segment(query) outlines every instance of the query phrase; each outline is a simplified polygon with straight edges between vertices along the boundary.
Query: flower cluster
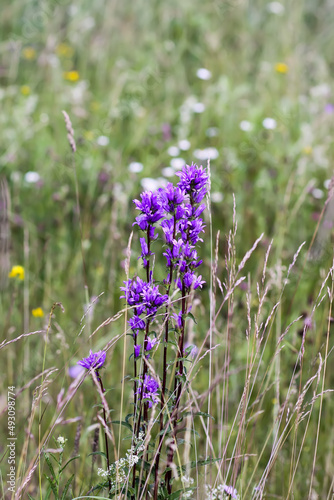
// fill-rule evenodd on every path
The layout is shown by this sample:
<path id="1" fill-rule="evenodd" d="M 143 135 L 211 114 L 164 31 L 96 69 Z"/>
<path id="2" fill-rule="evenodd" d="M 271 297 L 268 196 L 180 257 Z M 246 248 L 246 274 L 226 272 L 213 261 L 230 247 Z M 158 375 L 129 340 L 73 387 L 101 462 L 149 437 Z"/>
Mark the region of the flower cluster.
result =
<path id="1" fill-rule="evenodd" d="M 129 306 L 134 307 L 134 316 L 129 320 L 129 324 L 135 336 L 138 334 L 140 330 L 144 330 L 146 326 L 146 322 L 141 316 L 145 315 L 145 317 L 153 319 L 159 307 L 161 307 L 168 299 L 168 295 L 162 295 L 159 291 L 159 287 L 152 283 L 148 283 L 137 277 L 134 279 L 129 279 L 128 281 L 124 281 L 125 286 L 120 288 L 125 293 L 120 297 L 126 299 Z"/>
<path id="2" fill-rule="evenodd" d="M 182 309 L 176 313 L 170 314 L 170 318 L 174 318 L 176 329 L 181 332 L 182 340 L 178 346 L 183 353 L 184 317 L 190 309 L 186 304 L 186 297 L 192 289 L 201 288 L 205 282 L 202 277 L 195 272 L 202 262 L 197 253 L 196 246 L 199 241 L 203 241 L 201 235 L 205 227 L 201 215 L 205 208 L 203 200 L 207 192 L 208 182 L 208 175 L 204 168 L 194 165 L 186 165 L 178 174 L 179 180 L 176 186 L 170 183 L 154 192 L 146 191 L 141 194 L 140 200 L 134 199 L 135 207 L 140 212 L 134 222 L 144 234 L 140 239 L 141 251 L 141 257 L 146 274 L 146 281 L 138 276 L 125 281 L 121 290 L 125 293 L 120 297 L 126 299 L 128 305 L 133 308 L 133 315 L 130 319 L 129 323 L 134 339 L 134 362 L 142 355 L 148 358 L 153 347 L 158 344 L 158 339 L 149 335 L 149 328 L 156 316 L 158 309 L 168 304 L 170 294 L 174 287 L 182 293 Z M 166 259 L 167 277 L 163 282 L 167 293 L 161 293 L 158 284 L 153 278 L 152 257 L 152 246 L 158 237 L 157 226 L 161 228 L 166 245 L 163 255 Z M 158 400 L 157 395 L 159 384 L 154 378 L 147 374 L 147 368 L 144 364 L 143 371 L 133 392 L 142 400 L 147 400 L 149 408 Z M 137 341 L 139 333 L 144 334 L 144 341 Z"/>
<path id="3" fill-rule="evenodd" d="M 231 486 L 224 484 L 220 484 L 215 488 L 210 487 L 212 486 L 206 485 L 206 500 L 221 500 L 234 499 L 238 500 L 240 498 L 236 489 Z"/>
<path id="4" fill-rule="evenodd" d="M 90 352 L 89 356 L 78 362 L 79 365 L 89 370 L 93 368 L 96 370 L 102 367 L 105 361 L 106 357 L 106 352 L 102 350 L 95 353 L 93 353 L 91 349 Z"/>
<path id="5" fill-rule="evenodd" d="M 112 487 L 115 488 L 117 484 L 122 486 L 126 481 L 133 466 L 138 463 L 139 459 L 139 454 L 145 449 L 144 438 L 145 438 L 144 433 L 140 432 L 137 438 L 134 438 L 134 444 L 131 448 L 127 450 L 125 458 L 121 458 L 115 462 L 106 470 L 99 468 L 97 472 L 100 477 L 106 478 L 110 478 Z"/>
<path id="6" fill-rule="evenodd" d="M 152 377 L 146 374 L 144 380 L 144 385 L 140 379 L 139 386 L 137 393 L 138 394 L 142 397 L 142 400 L 146 400 L 148 403 L 149 408 L 151 408 L 153 404 L 158 402 L 159 400 L 157 395 L 159 387 L 159 383 Z"/>

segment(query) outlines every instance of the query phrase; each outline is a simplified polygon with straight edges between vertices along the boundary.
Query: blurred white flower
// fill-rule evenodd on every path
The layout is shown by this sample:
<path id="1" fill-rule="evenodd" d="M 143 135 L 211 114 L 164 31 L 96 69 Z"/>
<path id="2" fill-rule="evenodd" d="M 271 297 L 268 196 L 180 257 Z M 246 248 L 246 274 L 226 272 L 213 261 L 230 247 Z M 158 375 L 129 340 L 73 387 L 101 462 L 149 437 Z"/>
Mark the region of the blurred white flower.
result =
<path id="1" fill-rule="evenodd" d="M 253 127 L 252 123 L 246 120 L 244 120 L 240 122 L 239 126 L 242 131 L 246 131 L 247 132 L 252 130 L 253 128 Z"/>
<path id="2" fill-rule="evenodd" d="M 180 150 L 185 151 L 189 150 L 191 145 L 190 141 L 189 141 L 185 139 L 184 140 L 180 140 L 178 144 L 178 145 L 180 149 Z"/>
<path id="3" fill-rule="evenodd" d="M 313 87 L 310 89 L 310 93 L 313 98 L 322 97 L 326 97 L 330 95 L 331 91 L 330 87 L 327 83 L 323 83 Z"/>
<path id="4" fill-rule="evenodd" d="M 40 116 L 40 122 L 44 124 L 47 124 L 49 122 L 49 118 L 48 114 L 44 113 L 41 113 Z"/>
<path id="5" fill-rule="evenodd" d="M 109 143 L 109 138 L 106 136 L 99 136 L 97 139 L 97 144 L 101 146 L 107 146 Z"/>
<path id="6" fill-rule="evenodd" d="M 170 147 L 169 147 L 167 151 L 170 156 L 178 156 L 178 155 L 180 152 L 179 148 L 176 146 L 172 146 Z"/>
<path id="7" fill-rule="evenodd" d="M 95 19 L 91 16 L 89 16 L 80 21 L 80 29 L 87 31 L 91 29 L 95 26 Z"/>
<path id="8" fill-rule="evenodd" d="M 277 1 L 274 1 L 267 4 L 267 10 L 272 13 L 277 15 L 281 15 L 284 13 L 285 9 L 284 5 L 281 3 Z"/>
<path id="9" fill-rule="evenodd" d="M 327 189 L 329 189 L 329 187 L 331 183 L 331 179 L 328 179 L 324 181 L 324 187 Z"/>
<path id="10" fill-rule="evenodd" d="M 159 179 L 147 178 L 143 178 L 141 181 L 141 185 L 145 191 L 156 191 L 161 185 L 158 180 Z"/>
<path id="11" fill-rule="evenodd" d="M 324 197 L 324 193 L 323 190 L 322 190 L 318 188 L 314 188 L 312 191 L 312 196 L 317 199 L 320 199 Z"/>
<path id="12" fill-rule="evenodd" d="M 88 85 L 86 81 L 82 80 L 83 81 L 80 81 L 74 86 L 70 89 L 71 100 L 72 100 L 74 104 L 81 104 L 83 100 L 86 91 L 88 87 Z"/>
<path id="13" fill-rule="evenodd" d="M 138 173 L 142 171 L 143 169 L 143 164 L 139 162 L 131 162 L 128 167 L 128 170 L 132 173 Z"/>
<path id="14" fill-rule="evenodd" d="M 178 170 L 182 168 L 186 163 L 184 159 L 179 157 L 177 158 L 173 158 L 170 163 L 171 167 L 176 170 Z"/>
<path id="15" fill-rule="evenodd" d="M 224 198 L 223 193 L 219 192 L 214 192 L 212 193 L 211 194 L 211 201 L 215 203 L 219 203 L 224 200 L 222 199 Z"/>
<path id="16" fill-rule="evenodd" d="M 173 168 L 171 167 L 166 167 L 162 169 L 162 175 L 166 177 L 171 177 L 175 175 L 175 172 Z"/>
<path id="17" fill-rule="evenodd" d="M 208 137 L 214 137 L 218 135 L 218 128 L 216 127 L 209 127 L 206 131 L 207 138 Z"/>
<path id="18" fill-rule="evenodd" d="M 41 178 L 38 172 L 33 171 L 29 171 L 25 174 L 24 179 L 27 183 L 34 183 L 38 182 Z"/>
<path id="19" fill-rule="evenodd" d="M 194 113 L 203 113 L 205 109 L 205 107 L 204 103 L 198 102 L 197 102 L 193 104 L 192 109 Z"/>
<path id="20" fill-rule="evenodd" d="M 206 148 L 202 150 L 201 149 L 197 149 L 194 151 L 194 155 L 196 159 L 203 160 L 214 159 L 218 158 L 219 154 L 218 150 L 216 148 L 210 147 L 211 148 Z"/>
<path id="21" fill-rule="evenodd" d="M 262 123 L 263 127 L 269 130 L 272 130 L 276 128 L 277 124 L 276 120 L 272 118 L 268 117 L 264 119 Z"/>
<path id="22" fill-rule="evenodd" d="M 208 80 L 210 79 L 212 75 L 210 71 L 208 69 L 204 68 L 199 68 L 196 73 L 197 77 L 202 80 Z"/>

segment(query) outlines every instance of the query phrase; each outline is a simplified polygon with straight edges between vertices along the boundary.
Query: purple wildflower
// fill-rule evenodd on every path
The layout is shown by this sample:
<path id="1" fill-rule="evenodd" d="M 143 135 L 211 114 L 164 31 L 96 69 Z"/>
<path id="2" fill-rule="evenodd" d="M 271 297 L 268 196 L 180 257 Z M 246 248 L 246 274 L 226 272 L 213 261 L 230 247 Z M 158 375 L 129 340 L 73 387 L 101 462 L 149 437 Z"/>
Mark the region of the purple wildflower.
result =
<path id="1" fill-rule="evenodd" d="M 132 330 L 136 330 L 141 329 L 139 330 L 144 330 L 146 325 L 144 320 L 139 317 L 138 315 L 134 315 L 131 319 L 130 317 L 129 323 Z"/>
<path id="2" fill-rule="evenodd" d="M 68 368 L 68 374 L 71 378 L 75 379 L 76 378 L 80 375 L 85 371 L 83 367 L 81 366 L 75 365 Z"/>
<path id="3" fill-rule="evenodd" d="M 157 393 L 159 388 L 159 383 L 152 377 L 146 374 L 145 376 L 142 397 L 143 399 L 148 400 L 148 405 L 150 409 L 154 403 L 156 403 L 159 401 Z M 143 381 L 139 381 L 139 387 L 137 393 L 137 394 L 141 395 L 142 390 L 141 386 Z"/>
<path id="4" fill-rule="evenodd" d="M 190 344 L 187 342 L 186 341 L 184 351 L 185 356 L 189 355 L 190 357 L 190 358 L 194 359 L 197 355 L 199 350 L 198 351 L 198 347 L 192 344 Z"/>
<path id="5" fill-rule="evenodd" d="M 160 188 L 158 191 L 161 203 L 162 208 L 168 213 L 174 213 L 177 206 L 179 206 L 184 201 L 185 193 L 180 187 L 175 187 L 172 183 L 168 183 L 165 188 Z"/>
<path id="6" fill-rule="evenodd" d="M 178 185 L 179 188 L 183 190 L 192 197 L 195 203 L 199 203 L 204 197 L 207 191 L 208 176 L 202 166 L 198 167 L 197 165 L 193 164 L 191 166 L 187 165 L 183 168 L 181 172 L 176 173 L 180 178 Z"/>
<path id="7" fill-rule="evenodd" d="M 80 361 L 78 361 L 78 364 L 89 370 L 93 368 L 97 370 L 98 369 L 102 367 L 105 361 L 106 357 L 106 353 L 102 350 L 95 353 L 93 353 L 91 349 L 90 352 L 89 356 Z"/>
<path id="8" fill-rule="evenodd" d="M 163 305 L 168 299 L 168 295 L 164 295 L 160 294 L 158 286 L 148 286 L 144 289 L 142 293 L 143 301 L 145 304 L 146 312 L 149 317 L 155 315 L 159 307 Z"/>
<path id="9" fill-rule="evenodd" d="M 150 351 L 158 342 L 158 339 L 156 338 L 151 339 L 153 338 L 148 337 L 146 343 L 145 349 L 146 351 Z"/>
<path id="10" fill-rule="evenodd" d="M 150 191 L 146 191 L 141 194 L 141 201 L 137 200 L 138 199 L 133 200 L 135 204 L 137 209 L 141 211 L 140 215 L 136 217 L 136 222 L 133 224 L 138 224 L 140 229 L 145 230 L 151 225 L 160 220 L 163 216 L 163 211 L 160 200 L 158 194 Z"/>
<path id="11" fill-rule="evenodd" d="M 139 357 L 141 349 L 141 344 L 137 344 L 139 345 L 135 345 L 134 348 L 134 352 L 135 358 Z"/>
<path id="12" fill-rule="evenodd" d="M 233 486 L 223 485 L 223 489 L 225 493 L 229 496 L 234 499 L 236 499 L 238 498 L 238 494 L 237 491 Z"/>

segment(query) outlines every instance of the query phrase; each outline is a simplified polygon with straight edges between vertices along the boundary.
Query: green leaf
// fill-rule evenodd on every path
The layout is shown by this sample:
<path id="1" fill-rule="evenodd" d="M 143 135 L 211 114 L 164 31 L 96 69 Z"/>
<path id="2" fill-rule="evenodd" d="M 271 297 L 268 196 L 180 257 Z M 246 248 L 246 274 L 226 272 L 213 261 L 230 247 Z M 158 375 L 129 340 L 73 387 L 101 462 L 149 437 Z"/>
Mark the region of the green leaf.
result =
<path id="1" fill-rule="evenodd" d="M 56 476 L 53 466 L 49 457 L 47 454 L 44 454 L 45 460 L 51 473 L 54 479 L 55 477 L 56 479 Z"/>
<path id="2" fill-rule="evenodd" d="M 58 499 L 57 484 L 55 480 L 50 478 L 50 477 L 45 474 L 44 475 L 45 477 L 48 481 L 51 489 L 54 494 L 56 499 Z"/>
<path id="3" fill-rule="evenodd" d="M 65 500 L 67 492 L 74 477 L 74 474 L 72 474 L 72 475 L 69 479 L 66 484 L 62 495 L 61 500 Z M 75 458 L 77 458 L 76 456 Z"/>
<path id="4" fill-rule="evenodd" d="M 196 320 L 192 313 L 190 312 L 189 312 L 183 317 L 187 318 L 188 317 L 190 318 L 195 322 L 193 323 L 197 324 Z"/>
<path id="5" fill-rule="evenodd" d="M 122 425 L 126 427 L 130 430 L 132 431 L 132 427 L 128 422 L 124 421 L 115 420 L 110 423 Z"/>
<path id="6" fill-rule="evenodd" d="M 76 459 L 80 457 L 80 455 L 73 457 L 69 459 L 65 465 L 61 468 L 59 472 L 62 473 L 63 470 L 67 467 L 69 463 Z"/>

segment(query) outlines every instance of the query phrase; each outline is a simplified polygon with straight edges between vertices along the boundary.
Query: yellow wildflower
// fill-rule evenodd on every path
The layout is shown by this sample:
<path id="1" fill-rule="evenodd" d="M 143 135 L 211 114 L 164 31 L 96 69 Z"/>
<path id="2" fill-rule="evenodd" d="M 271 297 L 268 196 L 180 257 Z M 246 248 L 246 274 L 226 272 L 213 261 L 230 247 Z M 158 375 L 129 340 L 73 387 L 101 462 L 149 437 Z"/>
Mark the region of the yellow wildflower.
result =
<path id="1" fill-rule="evenodd" d="M 60 43 L 56 48 L 56 52 L 58 56 L 67 58 L 71 58 L 72 57 L 74 53 L 74 49 L 72 47 L 65 43 Z"/>
<path id="2" fill-rule="evenodd" d="M 32 309 L 32 315 L 37 318 L 40 317 L 40 318 L 44 317 L 44 313 L 42 308 L 40 307 L 36 307 L 38 308 Z"/>
<path id="3" fill-rule="evenodd" d="M 66 80 L 73 82 L 75 82 L 79 80 L 79 73 L 77 71 L 73 70 L 71 71 L 65 71 L 63 75 Z"/>
<path id="4" fill-rule="evenodd" d="M 28 85 L 24 85 L 22 86 L 21 86 L 20 90 L 22 95 L 27 96 L 31 93 L 31 90 L 29 86 Z"/>
<path id="5" fill-rule="evenodd" d="M 25 47 L 22 51 L 22 55 L 24 59 L 29 60 L 34 60 L 36 57 L 36 52 L 34 48 L 32 47 Z"/>
<path id="6" fill-rule="evenodd" d="M 309 155 L 312 153 L 312 147 L 310 146 L 305 146 L 303 149 L 303 153 Z"/>
<path id="7" fill-rule="evenodd" d="M 100 103 L 97 101 L 93 101 L 90 103 L 90 107 L 91 111 L 98 111 L 100 108 Z"/>
<path id="8" fill-rule="evenodd" d="M 8 276 L 11 278 L 19 278 L 20 280 L 24 280 L 24 269 L 23 267 L 19 265 L 14 265 L 16 266 L 13 266 Z"/>
<path id="9" fill-rule="evenodd" d="M 84 131 L 83 133 L 84 137 L 87 141 L 92 141 L 94 138 L 94 132 L 89 130 L 88 131 Z"/>
<path id="10" fill-rule="evenodd" d="M 286 74 L 288 71 L 288 65 L 284 63 L 280 62 L 279 62 L 275 64 L 275 71 L 282 74 Z"/>

